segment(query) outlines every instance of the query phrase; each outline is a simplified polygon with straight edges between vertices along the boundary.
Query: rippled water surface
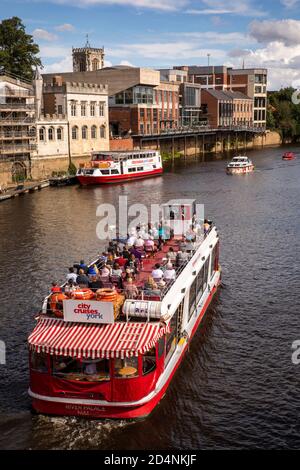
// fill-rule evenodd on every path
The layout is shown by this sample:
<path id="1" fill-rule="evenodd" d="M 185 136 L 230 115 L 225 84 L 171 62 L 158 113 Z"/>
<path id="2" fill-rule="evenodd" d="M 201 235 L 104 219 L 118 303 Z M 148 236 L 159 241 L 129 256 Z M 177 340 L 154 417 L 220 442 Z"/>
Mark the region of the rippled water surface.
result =
<path id="1" fill-rule="evenodd" d="M 7 366 L 0 366 L 0 448 L 21 449 L 188 449 L 211 448 L 299 448 L 300 368 L 291 363 L 291 343 L 300 337 L 299 267 L 300 263 L 300 151 L 297 160 L 288 163 L 281 160 L 282 148 L 250 152 L 257 168 L 253 174 L 242 176 L 227 176 L 224 171 L 226 160 L 178 162 L 160 178 L 109 187 L 48 189 L 0 204 L 0 339 L 5 341 L 7 350 Z M 223 270 L 223 285 L 213 301 L 203 324 L 194 338 L 189 351 L 161 403 L 147 419 L 138 421 L 91 421 L 75 418 L 36 416 L 31 414 L 30 401 L 27 395 L 28 375 L 26 337 L 34 325 L 34 314 L 53 279 L 62 280 L 69 265 L 83 257 L 90 261 L 104 246 L 96 237 L 96 207 L 103 202 L 115 203 L 119 194 L 128 196 L 129 202 L 165 202 L 173 198 L 192 198 L 205 205 L 206 214 L 215 221 L 221 233 L 221 259 Z"/>

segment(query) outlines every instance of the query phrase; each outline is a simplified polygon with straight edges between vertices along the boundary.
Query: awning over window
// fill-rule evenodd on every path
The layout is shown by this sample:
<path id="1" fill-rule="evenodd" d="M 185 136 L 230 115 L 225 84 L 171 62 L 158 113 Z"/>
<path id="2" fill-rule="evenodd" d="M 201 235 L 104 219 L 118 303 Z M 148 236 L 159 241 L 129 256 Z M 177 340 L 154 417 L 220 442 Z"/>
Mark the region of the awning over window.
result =
<path id="1" fill-rule="evenodd" d="M 103 325 L 65 322 L 59 319 L 49 318 L 40 318 L 35 328 L 28 339 L 30 349 L 40 352 L 79 358 L 120 358 L 136 356 L 149 350 L 153 347 L 160 337 L 169 331 L 169 326 L 163 326 L 157 323 L 131 323 L 121 322 Z"/>

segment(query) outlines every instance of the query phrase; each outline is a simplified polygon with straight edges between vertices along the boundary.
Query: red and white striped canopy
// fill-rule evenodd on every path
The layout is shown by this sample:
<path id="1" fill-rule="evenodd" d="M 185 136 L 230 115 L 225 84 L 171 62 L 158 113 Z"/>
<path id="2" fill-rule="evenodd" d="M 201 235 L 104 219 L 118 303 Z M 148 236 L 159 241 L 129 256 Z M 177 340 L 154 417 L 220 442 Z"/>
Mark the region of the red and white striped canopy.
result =
<path id="1" fill-rule="evenodd" d="M 43 352 L 58 355 L 69 356 L 79 358 L 120 358 L 136 356 L 149 350 L 153 347 L 160 337 L 169 331 L 169 326 L 162 326 L 157 323 L 133 323 L 119 322 L 104 325 L 79 323 L 64 322 L 63 320 L 51 318 L 40 318 L 35 328 L 28 339 L 29 347 L 38 352 Z"/>

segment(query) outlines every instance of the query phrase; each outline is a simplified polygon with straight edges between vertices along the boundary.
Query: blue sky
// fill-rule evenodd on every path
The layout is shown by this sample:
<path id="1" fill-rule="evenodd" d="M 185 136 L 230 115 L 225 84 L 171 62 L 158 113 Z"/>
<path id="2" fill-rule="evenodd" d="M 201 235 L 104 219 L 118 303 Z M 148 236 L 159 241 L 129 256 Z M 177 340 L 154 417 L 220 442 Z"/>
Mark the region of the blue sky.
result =
<path id="1" fill-rule="evenodd" d="M 45 71 L 57 72 L 71 70 L 71 48 L 85 45 L 87 32 L 92 47 L 105 46 L 107 65 L 124 63 L 140 66 L 165 66 L 189 64 L 207 64 L 207 56 L 209 52 L 211 64 L 223 64 L 241 67 L 243 60 L 246 66 L 264 66 L 270 68 L 270 81 L 269 88 L 275 88 L 300 82 L 300 0 L 267 0 L 263 1 L 251 0 L 76 0 L 1 0 L 1 19 L 19 15 L 25 24 L 28 32 L 34 35 L 35 41 L 39 44 Z"/>

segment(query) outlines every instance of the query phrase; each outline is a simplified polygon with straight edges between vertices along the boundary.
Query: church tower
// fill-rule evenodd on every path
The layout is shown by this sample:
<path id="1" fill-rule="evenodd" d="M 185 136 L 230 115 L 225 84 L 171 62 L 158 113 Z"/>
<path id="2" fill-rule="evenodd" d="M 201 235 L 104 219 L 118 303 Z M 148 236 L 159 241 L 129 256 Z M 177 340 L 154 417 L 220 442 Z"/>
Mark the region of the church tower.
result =
<path id="1" fill-rule="evenodd" d="M 91 48 L 88 38 L 88 34 L 86 44 L 83 48 L 72 48 L 73 66 L 73 72 L 77 72 L 94 71 L 104 68 L 104 58 L 105 54 L 104 52 L 104 48 Z"/>

